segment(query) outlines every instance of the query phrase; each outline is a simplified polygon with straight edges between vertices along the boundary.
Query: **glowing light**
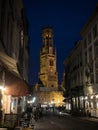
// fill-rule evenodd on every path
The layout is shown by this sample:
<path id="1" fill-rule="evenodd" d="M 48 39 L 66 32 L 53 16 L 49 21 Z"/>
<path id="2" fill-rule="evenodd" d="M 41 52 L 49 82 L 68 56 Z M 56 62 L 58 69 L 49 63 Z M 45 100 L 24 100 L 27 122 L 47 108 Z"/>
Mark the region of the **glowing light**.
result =
<path id="1" fill-rule="evenodd" d="M 0 90 L 5 90 L 5 87 L 1 86 L 0 85 Z"/>
<path id="2" fill-rule="evenodd" d="M 98 94 L 97 93 L 96 98 L 98 98 Z"/>
<path id="3" fill-rule="evenodd" d="M 60 100 L 58 100 L 58 103 L 60 103 Z"/>
<path id="4" fill-rule="evenodd" d="M 36 99 L 36 97 L 33 97 L 32 103 L 33 102 L 34 103 Z"/>
<path id="5" fill-rule="evenodd" d="M 84 100 L 84 97 L 83 96 L 79 97 L 82 99 L 80 100 Z"/>
<path id="6" fill-rule="evenodd" d="M 91 102 L 91 108 L 93 108 L 93 102 Z"/>
<path id="7" fill-rule="evenodd" d="M 88 99 L 87 95 L 85 98 L 86 99 Z"/>
<path id="8" fill-rule="evenodd" d="M 96 105 L 96 106 L 98 110 L 98 101 Z"/>
<path id="9" fill-rule="evenodd" d="M 92 94 L 91 99 L 93 99 L 93 95 Z"/>

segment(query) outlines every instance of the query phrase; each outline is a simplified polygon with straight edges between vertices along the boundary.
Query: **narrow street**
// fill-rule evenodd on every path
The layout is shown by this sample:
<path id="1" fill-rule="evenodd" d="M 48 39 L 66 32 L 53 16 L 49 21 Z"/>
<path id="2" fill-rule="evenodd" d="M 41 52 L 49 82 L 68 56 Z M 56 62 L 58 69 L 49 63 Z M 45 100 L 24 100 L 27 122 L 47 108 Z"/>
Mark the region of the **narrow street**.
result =
<path id="1" fill-rule="evenodd" d="M 76 117 L 67 116 L 63 116 L 59 118 L 57 115 L 49 114 L 48 114 L 44 116 L 36 122 L 35 123 L 35 130 L 96 130 L 98 127 L 98 122 L 94 122 L 83 120 L 77 117 L 75 118 Z"/>

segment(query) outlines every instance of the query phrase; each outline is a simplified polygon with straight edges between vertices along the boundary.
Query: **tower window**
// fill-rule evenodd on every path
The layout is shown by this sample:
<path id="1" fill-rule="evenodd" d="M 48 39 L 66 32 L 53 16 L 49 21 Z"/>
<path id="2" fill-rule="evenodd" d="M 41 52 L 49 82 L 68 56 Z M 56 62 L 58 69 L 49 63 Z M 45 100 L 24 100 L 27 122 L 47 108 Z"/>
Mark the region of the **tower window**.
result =
<path id="1" fill-rule="evenodd" d="M 53 60 L 50 60 L 50 66 L 53 66 Z"/>
<path id="2" fill-rule="evenodd" d="M 52 43 L 50 43 L 51 48 L 52 47 Z"/>
<path id="3" fill-rule="evenodd" d="M 52 89 L 54 86 L 55 85 L 51 85 Z"/>

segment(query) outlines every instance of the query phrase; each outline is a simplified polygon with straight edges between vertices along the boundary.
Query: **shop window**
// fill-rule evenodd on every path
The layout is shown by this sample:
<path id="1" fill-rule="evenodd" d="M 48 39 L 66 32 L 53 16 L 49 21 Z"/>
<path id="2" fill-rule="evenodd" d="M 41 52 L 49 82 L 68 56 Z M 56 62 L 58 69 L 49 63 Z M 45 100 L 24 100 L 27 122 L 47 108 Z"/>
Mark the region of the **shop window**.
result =
<path id="1" fill-rule="evenodd" d="M 90 102 L 86 101 L 85 106 L 86 109 L 90 108 L 89 107 L 89 103 Z"/>
<path id="2" fill-rule="evenodd" d="M 91 102 L 91 107 L 93 110 L 93 102 Z"/>
<path id="3" fill-rule="evenodd" d="M 96 108 L 98 109 L 98 101 L 96 104 Z"/>

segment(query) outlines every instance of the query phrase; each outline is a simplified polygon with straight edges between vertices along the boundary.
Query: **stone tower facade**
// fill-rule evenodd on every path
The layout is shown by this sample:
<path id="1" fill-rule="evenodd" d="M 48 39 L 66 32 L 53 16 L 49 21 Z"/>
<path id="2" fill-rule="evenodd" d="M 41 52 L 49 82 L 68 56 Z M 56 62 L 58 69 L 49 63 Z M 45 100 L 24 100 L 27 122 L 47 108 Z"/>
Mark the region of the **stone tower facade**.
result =
<path id="1" fill-rule="evenodd" d="M 44 87 L 47 87 L 47 89 L 54 90 L 58 90 L 58 74 L 56 68 L 56 50 L 53 43 L 53 29 L 50 27 L 46 27 L 48 28 L 43 28 L 42 33 L 42 47 L 40 53 L 40 67 L 39 78 L 42 83 Z"/>
<path id="2" fill-rule="evenodd" d="M 36 100 L 35 104 L 40 104 L 42 108 L 43 107 L 50 107 L 61 106 L 65 103 L 63 103 L 64 98 L 63 96 L 63 92 L 59 90 L 58 83 L 58 75 L 56 67 L 56 50 L 53 43 L 53 29 L 50 27 L 45 27 L 47 28 L 43 28 L 42 33 L 42 45 L 40 53 L 40 65 L 39 80 L 35 87 L 35 91 L 34 89 Z"/>

